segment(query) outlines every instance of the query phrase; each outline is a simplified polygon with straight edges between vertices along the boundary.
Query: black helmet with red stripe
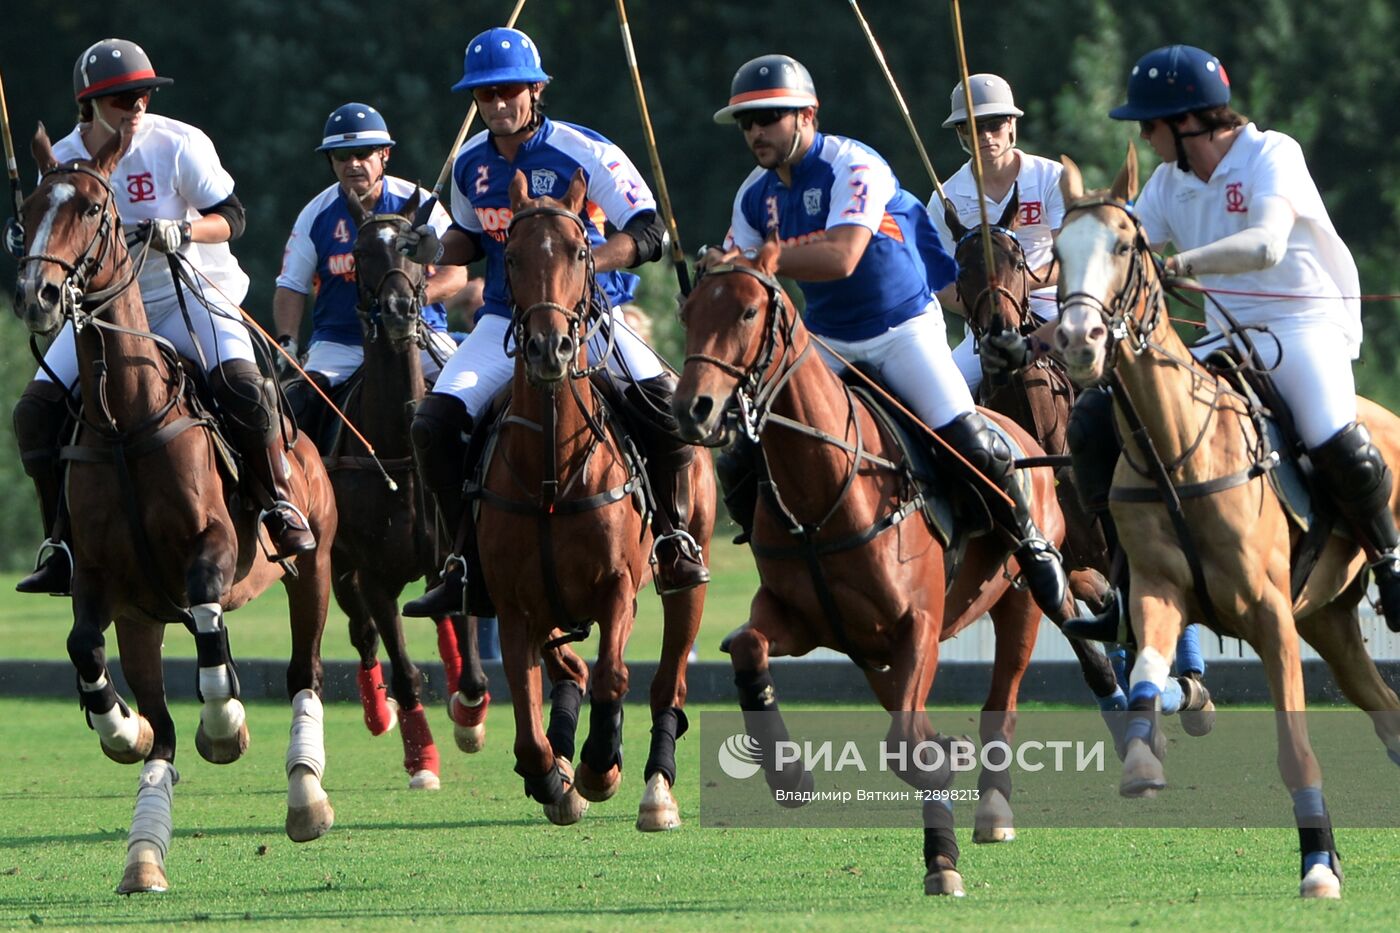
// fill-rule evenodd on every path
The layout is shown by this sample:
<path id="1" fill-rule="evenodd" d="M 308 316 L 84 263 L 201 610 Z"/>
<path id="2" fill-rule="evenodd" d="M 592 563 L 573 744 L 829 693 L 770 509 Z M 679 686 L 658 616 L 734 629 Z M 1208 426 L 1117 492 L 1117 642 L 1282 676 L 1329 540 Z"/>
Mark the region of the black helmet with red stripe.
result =
<path id="1" fill-rule="evenodd" d="M 79 56 L 74 67 L 73 77 L 75 97 L 80 102 L 131 90 L 159 88 L 173 84 L 173 79 L 157 76 L 149 58 L 142 48 L 129 40 L 110 38 L 94 43 Z"/>
<path id="2" fill-rule="evenodd" d="M 769 54 L 751 60 L 740 67 L 733 78 L 728 105 L 714 113 L 715 123 L 727 123 L 744 110 L 816 107 L 818 103 L 813 81 L 807 69 L 792 57 L 780 54 Z"/>

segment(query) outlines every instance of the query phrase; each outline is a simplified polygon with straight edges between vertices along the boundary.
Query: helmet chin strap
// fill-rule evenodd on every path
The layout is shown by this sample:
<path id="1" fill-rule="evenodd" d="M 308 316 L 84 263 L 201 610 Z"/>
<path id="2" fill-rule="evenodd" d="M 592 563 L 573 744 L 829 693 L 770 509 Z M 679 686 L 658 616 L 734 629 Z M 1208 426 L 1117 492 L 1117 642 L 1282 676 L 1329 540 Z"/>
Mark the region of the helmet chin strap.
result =
<path id="1" fill-rule="evenodd" d="M 1212 134 L 1214 130 L 1210 128 L 1204 128 L 1196 131 L 1184 132 L 1179 130 L 1171 118 L 1167 118 L 1168 125 L 1173 135 L 1177 158 L 1177 167 L 1183 172 L 1191 171 L 1189 159 L 1185 149 L 1183 140 L 1200 136 Z"/>

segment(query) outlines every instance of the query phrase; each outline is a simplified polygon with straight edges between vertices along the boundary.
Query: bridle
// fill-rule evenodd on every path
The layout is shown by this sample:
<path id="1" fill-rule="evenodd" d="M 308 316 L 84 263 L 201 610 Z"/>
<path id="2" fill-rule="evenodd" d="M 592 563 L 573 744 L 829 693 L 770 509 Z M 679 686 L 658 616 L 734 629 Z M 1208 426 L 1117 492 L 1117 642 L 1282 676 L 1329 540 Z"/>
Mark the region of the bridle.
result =
<path id="1" fill-rule="evenodd" d="M 996 311 L 998 297 L 1003 297 L 1018 309 L 1020 318 L 1018 328 L 1024 331 L 1039 324 L 1030 313 L 1031 280 L 1041 281 L 1031 273 L 1022 244 L 1010 228 L 994 224 L 986 229 L 993 238 L 1003 238 L 1011 244 L 1008 251 L 1015 260 L 1020 270 L 1021 292 L 1019 297 L 1010 289 L 998 282 L 992 283 L 993 269 L 984 270 L 987 283 L 971 302 L 967 301 L 963 286 L 964 273 L 970 270 L 970 265 L 959 261 L 959 271 L 956 284 L 959 296 L 967 310 L 967 322 L 974 332 L 979 334 L 984 331 L 977 313 L 985 301 Z M 954 253 L 955 257 L 964 253 L 964 246 L 981 238 L 983 227 L 977 226 L 967 230 L 955 244 Z"/>
<path id="2" fill-rule="evenodd" d="M 597 283 L 594 256 L 585 220 L 578 214 L 560 207 L 539 205 L 522 209 L 513 215 L 507 230 L 508 236 L 521 221 L 544 217 L 563 217 L 575 223 L 582 234 L 586 252 L 584 291 L 572 308 L 550 300 L 538 301 L 522 310 L 510 294 L 512 324 L 508 336 L 513 339 L 514 347 L 506 346 L 507 355 L 513 357 L 524 349 L 529 318 L 537 312 L 549 310 L 560 312 L 568 322 L 569 334 L 574 343 L 576 365 L 578 356 L 610 316 L 607 300 Z M 608 347 L 592 365 L 582 368 L 572 364 L 568 375 L 572 379 L 586 378 L 606 368 L 614 337 L 612 329 L 607 329 Z M 507 290 L 511 289 L 507 273 Z"/>
<path id="3" fill-rule="evenodd" d="M 770 409 L 774 398 L 792 377 L 812 348 L 811 342 L 791 358 L 795 318 L 789 314 L 782 287 L 776 278 L 755 268 L 735 263 L 726 263 L 705 268 L 691 294 L 698 294 L 700 283 L 707 277 L 734 274 L 747 275 L 759 281 L 765 288 L 770 315 L 769 324 L 754 362 L 744 368 L 708 354 L 698 353 L 686 355 L 684 365 L 694 361 L 714 366 L 737 380 L 730 399 L 738 408 L 740 427 L 751 440 L 757 441 L 764 424 L 772 417 Z M 783 357 L 776 369 L 772 365 L 781 341 L 783 348 Z M 722 437 L 702 446 L 722 446 L 724 441 Z"/>
<path id="4" fill-rule="evenodd" d="M 413 315 L 415 331 L 410 333 L 409 340 L 418 336 L 417 322 L 425 302 L 426 280 L 422 266 L 416 263 L 391 261 L 388 267 L 373 287 L 368 286 L 361 274 L 360 262 L 356 261 L 356 272 L 359 294 L 357 313 L 370 341 L 377 338 L 379 325 L 383 316 L 384 291 L 388 283 L 396 276 L 401 276 L 406 280 L 414 296 Z M 390 225 L 398 232 L 406 232 L 413 227 L 409 219 L 397 214 L 374 214 L 364 220 L 360 227 L 359 237 L 363 239 L 371 227 L 377 225 Z"/>

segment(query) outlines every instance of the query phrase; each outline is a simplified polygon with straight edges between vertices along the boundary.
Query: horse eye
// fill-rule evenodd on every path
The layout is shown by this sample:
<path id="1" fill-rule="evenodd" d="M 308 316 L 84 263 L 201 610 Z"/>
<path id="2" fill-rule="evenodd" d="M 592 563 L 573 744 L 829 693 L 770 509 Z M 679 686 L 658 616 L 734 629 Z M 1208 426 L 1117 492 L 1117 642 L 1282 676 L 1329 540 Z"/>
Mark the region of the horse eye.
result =
<path id="1" fill-rule="evenodd" d="M 87 208 L 84 213 L 89 217 L 94 217 L 100 214 L 102 210 L 102 204 L 94 203 Z"/>
<path id="2" fill-rule="evenodd" d="M 1115 248 L 1115 253 L 1120 256 L 1126 255 L 1130 252 L 1131 248 L 1130 244 L 1123 242 L 1119 242 Z"/>
<path id="3" fill-rule="evenodd" d="M 759 312 L 759 308 L 755 305 L 749 305 L 744 308 L 741 319 L 746 322 L 755 319 Z"/>
<path id="4" fill-rule="evenodd" d="M 581 262 L 586 261 L 588 254 L 588 248 L 584 246 L 578 249 L 577 254 L 577 259 Z"/>

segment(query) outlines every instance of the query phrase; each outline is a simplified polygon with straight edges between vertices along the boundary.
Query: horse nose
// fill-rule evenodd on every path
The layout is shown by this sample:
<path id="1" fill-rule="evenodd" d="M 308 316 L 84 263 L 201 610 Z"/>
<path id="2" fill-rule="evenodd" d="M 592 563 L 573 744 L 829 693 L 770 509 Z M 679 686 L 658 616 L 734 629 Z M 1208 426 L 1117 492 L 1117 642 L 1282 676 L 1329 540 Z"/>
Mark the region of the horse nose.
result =
<path id="1" fill-rule="evenodd" d="M 61 292 L 57 283 L 42 280 L 24 279 L 17 284 L 15 309 L 25 314 L 49 312 L 58 305 L 61 299 Z"/>
<path id="2" fill-rule="evenodd" d="M 527 340 L 525 350 L 527 363 L 536 366 L 547 364 L 561 368 L 569 364 L 574 354 L 574 340 L 566 334 L 535 334 Z"/>
<path id="3" fill-rule="evenodd" d="M 679 395 L 674 399 L 673 408 L 683 436 L 692 440 L 703 438 L 709 431 L 710 423 L 715 414 L 716 408 L 714 398 L 706 394 L 698 394 L 687 399 Z"/>

